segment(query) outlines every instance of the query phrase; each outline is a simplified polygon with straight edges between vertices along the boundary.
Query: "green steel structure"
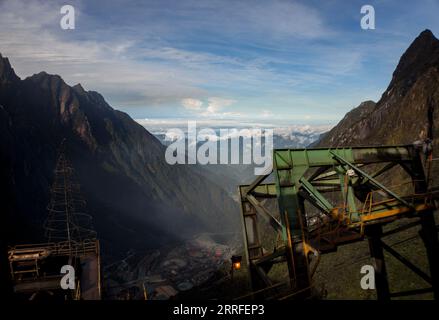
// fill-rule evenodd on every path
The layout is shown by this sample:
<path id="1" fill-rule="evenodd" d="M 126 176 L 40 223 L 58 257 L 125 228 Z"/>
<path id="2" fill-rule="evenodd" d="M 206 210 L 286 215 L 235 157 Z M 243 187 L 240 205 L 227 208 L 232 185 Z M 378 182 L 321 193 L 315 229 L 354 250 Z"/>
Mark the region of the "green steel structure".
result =
<path id="1" fill-rule="evenodd" d="M 371 255 L 375 260 L 375 279 L 378 299 L 388 299 L 405 293 L 390 293 L 386 274 L 383 248 L 429 283 L 432 287 L 406 293 L 410 295 L 433 290 L 435 298 L 439 298 L 439 245 L 433 213 L 435 209 L 433 193 L 428 191 L 428 182 L 424 173 L 423 154 L 419 148 L 410 145 L 403 146 L 363 147 L 328 149 L 291 149 L 273 150 L 273 163 L 274 183 L 263 183 L 272 173 L 257 178 L 252 184 L 239 187 L 246 256 L 254 297 L 305 298 L 312 295 L 312 278 L 321 254 L 334 250 L 342 244 L 368 239 Z M 421 236 L 425 245 L 430 269 L 429 276 L 386 244 L 382 237 L 421 224 Z M 288 281 L 281 283 L 269 277 L 270 270 L 279 263 L 288 266 Z M 269 235 L 269 229 L 261 229 L 261 217 L 270 227 L 278 237 L 274 250 L 264 247 L 264 241 Z M 406 216 L 410 223 L 384 233 L 381 226 Z M 384 185 L 382 181 L 388 182 L 406 176 L 409 182 L 396 186 Z"/>

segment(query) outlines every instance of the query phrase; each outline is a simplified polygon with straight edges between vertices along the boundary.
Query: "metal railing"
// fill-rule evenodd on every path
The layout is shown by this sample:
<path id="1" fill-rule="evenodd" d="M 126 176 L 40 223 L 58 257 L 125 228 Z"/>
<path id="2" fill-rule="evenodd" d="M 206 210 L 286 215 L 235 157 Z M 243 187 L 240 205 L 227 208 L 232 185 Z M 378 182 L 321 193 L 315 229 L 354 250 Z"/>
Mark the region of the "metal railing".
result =
<path id="1" fill-rule="evenodd" d="M 29 244 L 17 245 L 13 246 L 8 249 L 8 255 L 10 260 L 23 255 L 41 252 L 45 252 L 50 255 L 55 256 L 72 256 L 79 257 L 88 255 L 93 254 L 97 254 L 98 250 L 97 245 L 97 239 L 87 239 L 80 242 L 72 241 L 55 242 L 49 243 Z M 44 256 L 41 256 L 42 259 Z"/>

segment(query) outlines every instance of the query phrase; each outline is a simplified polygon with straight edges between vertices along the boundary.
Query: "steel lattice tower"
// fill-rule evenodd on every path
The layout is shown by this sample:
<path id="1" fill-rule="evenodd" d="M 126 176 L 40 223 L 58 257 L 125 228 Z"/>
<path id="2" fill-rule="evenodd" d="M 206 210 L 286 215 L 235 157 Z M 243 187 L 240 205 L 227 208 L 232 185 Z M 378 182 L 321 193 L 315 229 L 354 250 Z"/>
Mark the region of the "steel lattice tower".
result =
<path id="1" fill-rule="evenodd" d="M 51 189 L 51 196 L 48 208 L 48 216 L 45 225 L 46 236 L 50 242 L 57 242 L 68 241 L 69 245 L 83 241 L 96 239 L 96 233 L 93 229 L 91 216 L 86 213 L 86 202 L 82 196 L 80 190 L 80 186 L 75 180 L 73 168 L 66 155 L 65 148 L 65 143 L 63 142 L 60 149 L 54 174 L 54 180 Z"/>

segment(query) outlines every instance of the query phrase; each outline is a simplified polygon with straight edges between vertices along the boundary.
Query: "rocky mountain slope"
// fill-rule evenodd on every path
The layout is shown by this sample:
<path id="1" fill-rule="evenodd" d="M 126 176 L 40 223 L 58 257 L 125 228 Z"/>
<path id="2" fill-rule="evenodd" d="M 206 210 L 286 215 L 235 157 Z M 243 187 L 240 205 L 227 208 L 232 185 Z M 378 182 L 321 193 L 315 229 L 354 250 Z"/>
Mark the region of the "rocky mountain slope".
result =
<path id="1" fill-rule="evenodd" d="M 409 144 L 415 141 L 426 139 L 433 123 L 437 123 L 439 115 L 439 109 L 435 107 L 439 105 L 439 41 L 429 30 L 425 30 L 415 40 L 401 58 L 388 87 L 376 105 L 372 102 L 365 102 L 349 113 L 341 122 L 322 138 L 318 145 L 335 147 L 337 146 L 350 145 L 354 146 L 363 145 Z M 433 127 L 433 135 L 437 136 L 439 128 Z M 439 140 L 434 143 L 438 144 Z"/>
<path id="2" fill-rule="evenodd" d="M 17 77 L 7 58 L 0 57 L 0 171 L 2 226 L 2 237 L 9 243 L 43 240 L 42 225 L 47 213 L 46 209 L 49 199 L 49 188 L 52 182 L 57 150 L 62 140 L 66 138 L 67 152 L 72 162 L 103 247 L 103 252 L 117 254 L 131 248 L 153 248 L 201 232 L 214 232 L 235 231 L 239 226 L 238 207 L 225 191 L 207 179 L 196 169 L 189 166 L 170 166 L 164 160 L 165 149 L 158 140 L 126 114 L 110 107 L 99 93 L 84 90 L 81 85 L 69 86 L 58 76 L 42 72 L 22 80 Z"/>

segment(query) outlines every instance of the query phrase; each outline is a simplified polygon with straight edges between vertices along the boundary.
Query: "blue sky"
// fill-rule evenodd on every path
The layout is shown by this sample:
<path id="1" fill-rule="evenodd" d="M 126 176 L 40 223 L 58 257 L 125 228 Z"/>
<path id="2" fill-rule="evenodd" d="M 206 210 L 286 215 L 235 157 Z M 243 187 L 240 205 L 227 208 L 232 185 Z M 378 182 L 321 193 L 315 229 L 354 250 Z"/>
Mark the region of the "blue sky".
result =
<path id="1" fill-rule="evenodd" d="M 439 0 L 422 0 L 412 4 L 398 0 L 368 1 L 282 1 L 166 1 L 34 1 L 0 0 L 0 52 L 10 59 L 18 75 L 22 78 L 43 70 L 61 75 L 68 84 L 80 83 L 88 90 L 100 91 L 113 107 L 127 112 L 134 118 L 165 118 L 248 121 L 300 124 L 335 124 L 348 111 L 363 101 L 371 99 L 377 101 L 387 86 L 401 55 L 419 33 L 428 28 L 439 36 Z M 72 4 L 76 10 L 76 30 L 61 30 L 59 23 L 61 16 L 59 10 L 63 4 Z M 360 29 L 361 7 L 366 4 L 373 5 L 376 11 L 376 30 L 364 30 Z"/>

